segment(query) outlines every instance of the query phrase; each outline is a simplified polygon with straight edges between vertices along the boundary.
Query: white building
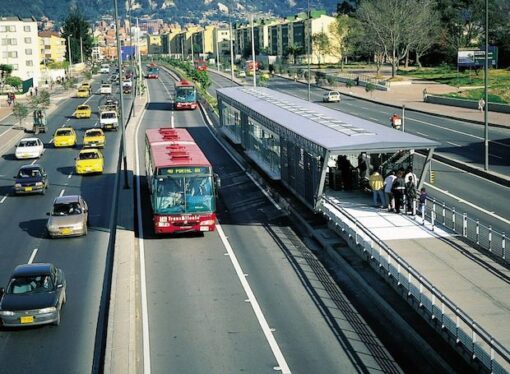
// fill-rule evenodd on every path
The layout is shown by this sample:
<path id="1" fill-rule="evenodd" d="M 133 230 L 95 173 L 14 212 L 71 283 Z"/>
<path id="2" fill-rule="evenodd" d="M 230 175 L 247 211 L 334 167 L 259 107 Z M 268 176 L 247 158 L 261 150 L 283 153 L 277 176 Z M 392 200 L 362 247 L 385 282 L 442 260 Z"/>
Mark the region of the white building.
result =
<path id="1" fill-rule="evenodd" d="M 33 85 L 38 87 L 40 78 L 40 63 L 39 40 L 38 36 L 37 23 L 34 18 L 4 17 L 0 17 L 0 64 L 8 64 L 13 66 L 12 76 L 17 76 L 24 80 L 33 78 Z"/>

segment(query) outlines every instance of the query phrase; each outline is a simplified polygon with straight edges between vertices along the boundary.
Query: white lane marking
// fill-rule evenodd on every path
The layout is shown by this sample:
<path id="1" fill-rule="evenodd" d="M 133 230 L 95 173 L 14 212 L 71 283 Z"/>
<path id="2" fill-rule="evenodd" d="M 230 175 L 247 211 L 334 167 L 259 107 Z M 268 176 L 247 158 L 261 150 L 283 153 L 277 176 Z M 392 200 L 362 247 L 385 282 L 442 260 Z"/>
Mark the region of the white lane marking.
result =
<path id="1" fill-rule="evenodd" d="M 461 198 L 449 192 L 436 187 L 426 182 L 424 184 L 433 189 L 437 190 L 437 191 L 450 197 L 457 200 L 460 204 L 461 203 L 465 204 L 497 219 L 500 220 L 505 223 L 510 225 L 510 220 L 508 220 L 494 213 L 484 209 L 479 206 Z"/>
<path id="2" fill-rule="evenodd" d="M 228 253 L 237 275 L 248 297 L 248 300 L 254 312 L 267 340 L 278 363 L 279 369 L 282 373 L 289 374 L 291 372 L 274 336 L 261 309 L 251 288 L 232 248 L 222 229 L 221 225 L 217 223 L 216 228 L 221 239 Z"/>
<path id="3" fill-rule="evenodd" d="M 70 179 L 72 176 L 72 172 L 68 175 L 68 179 Z"/>
<path id="4" fill-rule="evenodd" d="M 6 194 L 0 201 L 0 203 L 4 203 L 5 199 L 6 200 L 8 196 Z"/>
<path id="5" fill-rule="evenodd" d="M 451 142 L 447 141 L 446 143 L 447 143 L 454 146 L 459 147 L 461 147 L 461 145 Z"/>
<path id="6" fill-rule="evenodd" d="M 62 189 L 59 195 L 59 197 L 62 197 L 64 195 L 65 189 Z"/>
<path id="7" fill-rule="evenodd" d="M 140 172 L 139 151 L 138 153 L 139 146 L 138 141 L 140 125 L 146 112 L 145 107 L 142 114 L 140 117 L 135 134 L 135 151 L 136 167 L 137 209 L 137 213 L 138 217 L 137 221 L 139 234 L 138 240 L 140 260 L 141 303 L 142 313 L 142 331 L 143 353 L 143 374 L 151 374 L 150 351 L 150 342 L 148 318 L 147 286 L 146 277 L 146 272 L 143 234 L 142 213 L 141 202 L 140 181 L 141 177 Z M 147 90 L 147 102 L 150 102 L 150 97 L 149 90 Z"/>
<path id="8" fill-rule="evenodd" d="M 499 155 L 489 154 L 489 156 L 500 159 L 503 159 L 503 157 L 497 156 Z"/>
<path id="9" fill-rule="evenodd" d="M 38 251 L 38 248 L 35 248 L 32 253 L 28 261 L 28 264 L 31 264 L 35 258 L 36 255 Z"/>
<path id="10" fill-rule="evenodd" d="M 31 163 L 30 165 L 34 165 L 38 160 L 39 159 L 34 159 Z"/>
<path id="11" fill-rule="evenodd" d="M 98 123 L 97 120 L 94 124 L 94 127 L 97 127 Z"/>
<path id="12" fill-rule="evenodd" d="M 421 132 L 415 132 L 418 134 L 425 137 L 428 137 L 428 135 Z"/>
<path id="13" fill-rule="evenodd" d="M 174 113 L 172 110 L 171 117 L 171 128 L 174 128 Z"/>

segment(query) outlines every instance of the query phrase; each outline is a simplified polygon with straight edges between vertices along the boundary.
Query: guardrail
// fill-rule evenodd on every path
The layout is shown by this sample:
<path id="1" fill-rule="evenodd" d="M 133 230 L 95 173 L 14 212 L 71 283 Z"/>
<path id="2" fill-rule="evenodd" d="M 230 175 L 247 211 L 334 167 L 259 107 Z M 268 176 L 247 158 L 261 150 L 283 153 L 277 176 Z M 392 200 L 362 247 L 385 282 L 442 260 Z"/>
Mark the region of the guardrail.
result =
<path id="1" fill-rule="evenodd" d="M 391 248 L 372 233 L 354 217 L 345 210 L 326 197 L 322 197 L 319 203 L 318 208 L 329 220 L 352 247 L 361 251 L 368 262 L 383 272 L 387 281 L 402 291 L 402 295 L 414 306 L 421 311 L 422 316 L 446 338 L 458 347 L 462 347 L 464 352 L 468 353 L 472 363 L 478 363 L 482 365 L 492 373 L 508 373 L 510 369 L 510 352 L 472 319 L 461 309 L 438 290 L 426 278 L 394 252 Z"/>
<path id="2" fill-rule="evenodd" d="M 510 257 L 507 246 L 507 238 L 505 233 L 494 230 L 489 226 L 482 224 L 479 220 L 468 217 L 467 213 L 459 213 L 454 206 L 453 208 L 448 207 L 443 203 L 438 203 L 434 198 L 428 198 L 425 205 L 425 217 L 429 219 L 433 230 L 436 224 L 440 224 L 465 238 L 473 244 L 489 252 L 507 263 L 510 263 Z"/>

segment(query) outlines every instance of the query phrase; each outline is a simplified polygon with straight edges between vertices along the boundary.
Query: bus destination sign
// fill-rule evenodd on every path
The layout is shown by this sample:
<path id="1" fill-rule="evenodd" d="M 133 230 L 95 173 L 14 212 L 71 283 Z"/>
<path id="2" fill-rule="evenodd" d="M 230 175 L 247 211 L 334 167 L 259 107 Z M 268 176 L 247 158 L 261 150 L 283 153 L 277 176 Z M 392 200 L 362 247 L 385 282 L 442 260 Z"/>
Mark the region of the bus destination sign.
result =
<path id="1" fill-rule="evenodd" d="M 177 175 L 198 174 L 208 174 L 209 172 L 209 168 L 207 167 L 175 167 L 171 168 L 164 168 L 160 170 L 159 175 Z"/>

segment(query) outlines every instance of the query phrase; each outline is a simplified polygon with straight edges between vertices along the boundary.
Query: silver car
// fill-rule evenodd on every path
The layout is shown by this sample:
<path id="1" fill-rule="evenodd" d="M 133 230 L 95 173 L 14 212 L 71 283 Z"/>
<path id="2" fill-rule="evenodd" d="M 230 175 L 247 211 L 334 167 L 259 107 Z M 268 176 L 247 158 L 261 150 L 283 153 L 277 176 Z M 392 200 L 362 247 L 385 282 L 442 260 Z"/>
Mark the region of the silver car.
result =
<path id="1" fill-rule="evenodd" d="M 88 215 L 88 207 L 84 199 L 80 195 L 58 196 L 54 201 L 52 211 L 48 213 L 49 217 L 47 224 L 47 228 L 49 235 L 53 238 L 57 237 L 76 236 L 87 235 Z"/>
<path id="2" fill-rule="evenodd" d="M 323 102 L 339 102 L 341 101 L 341 97 L 339 92 L 337 91 L 329 91 L 323 95 Z"/>

